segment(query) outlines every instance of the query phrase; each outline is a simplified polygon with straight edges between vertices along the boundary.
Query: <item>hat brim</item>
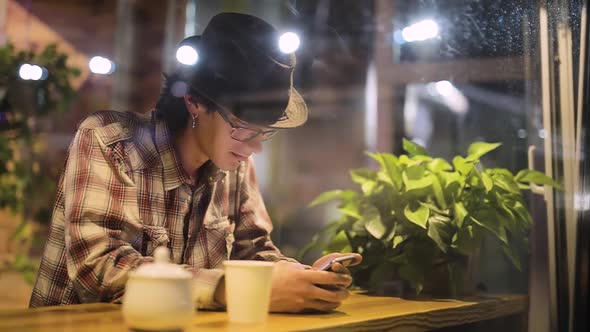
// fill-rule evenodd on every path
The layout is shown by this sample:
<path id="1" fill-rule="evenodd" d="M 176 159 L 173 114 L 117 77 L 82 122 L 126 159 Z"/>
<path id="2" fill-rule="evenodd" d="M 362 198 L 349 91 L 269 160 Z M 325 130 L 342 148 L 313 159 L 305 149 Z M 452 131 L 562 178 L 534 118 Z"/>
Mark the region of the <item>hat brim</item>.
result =
<path id="1" fill-rule="evenodd" d="M 307 121 L 308 115 L 308 109 L 306 104 L 303 98 L 295 88 L 291 86 L 289 100 L 285 111 L 283 116 L 279 120 L 273 124 L 268 127 L 280 129 L 285 129 L 298 127 L 302 125 Z"/>

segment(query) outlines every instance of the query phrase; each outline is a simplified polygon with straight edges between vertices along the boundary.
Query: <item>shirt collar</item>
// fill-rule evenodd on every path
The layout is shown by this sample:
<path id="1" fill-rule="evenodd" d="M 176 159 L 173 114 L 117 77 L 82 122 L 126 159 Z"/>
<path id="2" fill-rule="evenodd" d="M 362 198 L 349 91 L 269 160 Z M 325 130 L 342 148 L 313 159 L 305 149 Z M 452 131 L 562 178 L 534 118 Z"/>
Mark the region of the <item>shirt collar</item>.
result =
<path id="1" fill-rule="evenodd" d="M 163 175 L 164 187 L 166 191 L 174 189 L 184 184 L 192 185 L 190 177 L 181 165 L 177 157 L 176 152 L 172 144 L 173 136 L 164 121 L 154 120 L 155 126 L 155 143 L 161 159 L 163 167 Z M 210 159 L 206 163 L 201 166 L 202 170 L 199 175 L 206 178 L 208 183 L 212 185 L 225 177 L 225 172 L 221 171 Z M 155 120 L 155 113 L 153 115 Z"/>

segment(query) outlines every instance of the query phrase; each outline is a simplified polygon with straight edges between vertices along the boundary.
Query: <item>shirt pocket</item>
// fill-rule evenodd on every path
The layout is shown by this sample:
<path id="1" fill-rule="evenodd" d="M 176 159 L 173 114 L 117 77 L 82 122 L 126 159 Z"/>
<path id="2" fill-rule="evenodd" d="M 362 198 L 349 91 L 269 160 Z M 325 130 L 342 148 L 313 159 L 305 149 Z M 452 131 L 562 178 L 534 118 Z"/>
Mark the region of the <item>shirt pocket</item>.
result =
<path id="1" fill-rule="evenodd" d="M 206 233 L 208 249 L 211 256 L 210 258 L 213 268 L 218 267 L 224 259 L 230 259 L 235 239 L 234 234 L 235 224 L 231 222 L 227 215 L 222 217 L 206 220 L 203 225 Z M 220 242 L 225 242 L 225 246 L 219 246 Z"/>
<path id="2" fill-rule="evenodd" d="M 209 230 L 225 229 L 229 227 L 230 225 L 230 220 L 227 215 L 219 218 L 212 218 L 209 220 L 205 220 L 203 227 Z"/>
<path id="3" fill-rule="evenodd" d="M 156 247 L 163 246 L 168 246 L 169 242 L 168 230 L 164 227 L 159 226 L 143 225 L 143 246 L 142 250 L 145 255 L 152 255 Z"/>

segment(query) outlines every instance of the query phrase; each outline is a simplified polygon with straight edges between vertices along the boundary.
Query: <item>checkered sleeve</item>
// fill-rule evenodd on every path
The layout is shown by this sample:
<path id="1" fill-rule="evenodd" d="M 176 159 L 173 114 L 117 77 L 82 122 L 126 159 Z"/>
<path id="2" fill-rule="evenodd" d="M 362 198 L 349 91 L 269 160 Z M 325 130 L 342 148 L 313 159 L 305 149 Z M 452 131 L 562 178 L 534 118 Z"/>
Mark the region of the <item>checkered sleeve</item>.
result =
<path id="1" fill-rule="evenodd" d="M 196 306 L 199 309 L 222 309 L 223 305 L 215 301 L 215 292 L 219 284 L 222 280 L 225 274 L 223 269 L 210 269 L 196 268 L 188 266 L 184 267 L 193 274 L 192 289 L 193 298 Z"/>
<path id="2" fill-rule="evenodd" d="M 140 240 L 141 227 L 137 203 L 137 193 L 132 181 L 114 160 L 118 158 L 101 140 L 92 128 L 80 127 L 71 146 L 65 173 L 64 184 L 65 206 L 65 234 L 67 267 L 68 275 L 81 302 L 119 302 L 123 294 L 128 272 L 152 258 L 142 256 L 131 244 Z"/>
<path id="3" fill-rule="evenodd" d="M 243 175 L 240 181 L 239 215 L 236 221 L 234 250 L 232 253 L 232 259 L 257 260 L 275 261 L 282 260 L 287 260 L 297 263 L 297 261 L 283 255 L 273 243 L 270 237 L 273 227 L 259 190 L 253 161 L 251 158 L 240 167 Z"/>

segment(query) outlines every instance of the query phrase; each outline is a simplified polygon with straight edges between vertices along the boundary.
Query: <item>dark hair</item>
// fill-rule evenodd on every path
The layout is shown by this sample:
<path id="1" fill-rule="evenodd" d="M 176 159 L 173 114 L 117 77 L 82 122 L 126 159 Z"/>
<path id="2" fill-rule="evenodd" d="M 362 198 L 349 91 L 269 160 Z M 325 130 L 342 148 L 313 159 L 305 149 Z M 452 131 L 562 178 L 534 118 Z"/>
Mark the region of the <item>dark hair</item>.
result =
<path id="1" fill-rule="evenodd" d="M 213 112 L 218 108 L 213 102 L 195 90 L 190 88 L 188 84 L 181 77 L 181 73 L 177 71 L 170 75 L 163 73 L 163 84 L 160 95 L 156 104 L 156 109 L 155 114 L 157 119 L 163 120 L 173 134 L 185 127 L 188 120 L 189 114 L 183 98 L 186 94 L 190 95 L 194 101 L 206 107 L 208 112 Z"/>

